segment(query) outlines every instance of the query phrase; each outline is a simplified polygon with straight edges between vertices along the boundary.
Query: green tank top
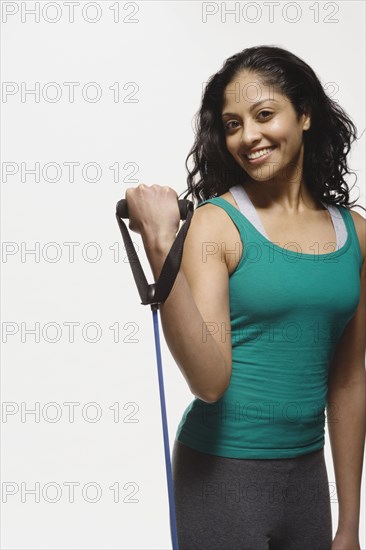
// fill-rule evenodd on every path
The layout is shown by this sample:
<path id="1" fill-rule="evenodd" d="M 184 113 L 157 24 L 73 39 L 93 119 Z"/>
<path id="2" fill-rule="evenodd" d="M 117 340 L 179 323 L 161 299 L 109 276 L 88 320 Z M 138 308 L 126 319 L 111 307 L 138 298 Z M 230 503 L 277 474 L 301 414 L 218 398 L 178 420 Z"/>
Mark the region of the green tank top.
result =
<path id="1" fill-rule="evenodd" d="M 176 438 L 185 445 L 205 453 L 232 458 L 291 458 L 321 449 L 325 443 L 325 409 L 327 402 L 328 368 L 340 336 L 357 309 L 360 297 L 360 274 L 362 263 L 362 254 L 351 213 L 345 207 L 336 206 L 346 224 L 347 236 L 343 245 L 335 251 L 324 254 L 309 254 L 289 248 L 282 248 L 262 235 L 243 213 L 220 196 L 200 203 L 198 208 L 209 202 L 224 209 L 237 227 L 243 246 L 243 253 L 235 271 L 229 276 L 230 326 L 223 330 L 222 337 L 232 338 L 232 373 L 229 387 L 217 402 L 209 404 L 196 397 L 184 411 L 176 433 Z"/>

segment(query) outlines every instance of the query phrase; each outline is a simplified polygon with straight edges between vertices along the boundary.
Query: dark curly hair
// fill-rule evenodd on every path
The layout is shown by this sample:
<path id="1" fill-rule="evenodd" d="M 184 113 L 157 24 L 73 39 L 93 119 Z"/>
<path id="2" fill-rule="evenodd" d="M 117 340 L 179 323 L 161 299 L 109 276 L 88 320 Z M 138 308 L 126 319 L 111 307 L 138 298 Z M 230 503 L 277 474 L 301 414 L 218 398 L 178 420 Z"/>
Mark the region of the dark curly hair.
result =
<path id="1" fill-rule="evenodd" d="M 303 134 L 304 151 L 303 174 L 308 187 L 313 196 L 327 204 L 340 205 L 350 209 L 357 201 L 350 202 L 350 190 L 344 178 L 345 174 L 356 174 L 348 168 L 347 158 L 352 142 L 357 139 L 357 129 L 351 119 L 341 107 L 326 94 L 317 76 L 310 66 L 291 52 L 276 46 L 264 45 L 247 48 L 228 58 L 218 72 L 210 77 L 202 95 L 202 103 L 195 117 L 195 141 L 184 163 L 188 172 L 186 198 L 190 195 L 199 202 L 224 194 L 232 185 L 245 182 L 248 175 L 227 150 L 224 127 L 221 117 L 225 88 L 242 71 L 246 69 L 256 73 L 265 86 L 269 86 L 287 97 L 291 102 L 298 116 L 306 112 L 311 113 L 311 127 Z M 194 164 L 192 170 L 188 167 L 188 160 L 192 155 Z"/>

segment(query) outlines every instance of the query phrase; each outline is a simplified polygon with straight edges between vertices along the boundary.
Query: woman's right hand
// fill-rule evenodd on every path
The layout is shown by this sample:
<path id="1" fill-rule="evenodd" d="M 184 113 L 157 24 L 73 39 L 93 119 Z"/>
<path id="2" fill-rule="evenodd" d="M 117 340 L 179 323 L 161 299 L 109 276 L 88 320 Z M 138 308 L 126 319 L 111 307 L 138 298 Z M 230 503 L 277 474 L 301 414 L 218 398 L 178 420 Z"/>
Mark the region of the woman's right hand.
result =
<path id="1" fill-rule="evenodd" d="M 125 193 L 129 214 L 129 228 L 142 236 L 144 242 L 150 243 L 169 242 L 174 242 L 180 223 L 180 215 L 178 203 L 178 196 L 175 190 L 167 186 L 139 184 L 136 188 L 128 188 Z"/>

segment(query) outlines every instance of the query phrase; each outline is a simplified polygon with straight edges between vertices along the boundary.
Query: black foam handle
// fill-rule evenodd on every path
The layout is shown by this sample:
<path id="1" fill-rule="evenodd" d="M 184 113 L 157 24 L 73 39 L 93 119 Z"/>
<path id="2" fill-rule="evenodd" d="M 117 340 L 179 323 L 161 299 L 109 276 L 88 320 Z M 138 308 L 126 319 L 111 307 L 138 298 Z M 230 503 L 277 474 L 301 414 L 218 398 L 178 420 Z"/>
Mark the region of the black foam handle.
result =
<path id="1" fill-rule="evenodd" d="M 192 201 L 186 200 L 178 200 L 178 204 L 180 215 L 180 220 L 186 220 L 189 210 L 193 208 L 193 204 Z M 116 214 L 121 218 L 129 218 L 128 207 L 126 199 L 121 199 L 116 206 Z"/>

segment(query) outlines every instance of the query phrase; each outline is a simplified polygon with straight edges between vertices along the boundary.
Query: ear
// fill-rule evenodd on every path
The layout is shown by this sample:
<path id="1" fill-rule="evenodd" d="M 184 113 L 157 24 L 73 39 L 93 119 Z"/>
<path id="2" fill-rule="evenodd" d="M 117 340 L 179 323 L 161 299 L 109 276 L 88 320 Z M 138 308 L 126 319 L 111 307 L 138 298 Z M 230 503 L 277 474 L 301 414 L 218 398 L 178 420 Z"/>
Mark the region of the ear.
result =
<path id="1" fill-rule="evenodd" d="M 303 131 L 304 131 L 308 130 L 311 126 L 311 115 L 306 113 L 302 115 L 303 121 Z"/>

